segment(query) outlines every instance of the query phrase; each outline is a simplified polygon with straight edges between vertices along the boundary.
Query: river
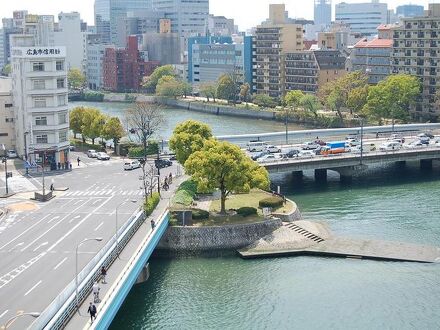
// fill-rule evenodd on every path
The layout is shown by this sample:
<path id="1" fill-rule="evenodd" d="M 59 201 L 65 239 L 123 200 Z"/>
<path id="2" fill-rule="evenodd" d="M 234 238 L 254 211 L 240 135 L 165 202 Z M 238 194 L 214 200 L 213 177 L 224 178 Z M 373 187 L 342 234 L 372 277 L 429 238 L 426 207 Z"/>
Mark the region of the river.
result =
<path id="1" fill-rule="evenodd" d="M 440 325 L 440 264 L 427 264 L 310 257 L 299 257 L 253 260 L 243 260 L 237 257 L 219 258 L 195 258 L 164 260 L 153 259 L 150 263 L 151 276 L 148 282 L 133 287 L 111 326 L 111 330 L 128 329 L 359 329 L 438 329 Z M 305 172 L 306 176 L 302 183 L 280 182 L 282 191 L 297 202 L 304 219 L 327 222 L 335 234 L 363 238 L 392 240 L 440 246 L 440 168 L 437 164 L 432 171 L 422 172 L 416 164 L 408 164 L 404 169 L 393 165 L 373 168 L 361 176 L 355 177 L 350 185 L 341 185 L 336 174 L 330 172 L 326 184 L 317 184 L 312 178 L 312 173 Z M 208 116 L 215 134 L 230 134 L 239 120 L 242 132 L 256 132 L 258 123 L 270 129 L 267 125 L 279 125 L 278 123 L 243 120 L 235 118 Z M 201 120 L 204 115 L 180 110 L 173 110 L 182 120 L 190 118 Z M 170 118 L 170 124 L 176 122 L 176 118 Z"/>

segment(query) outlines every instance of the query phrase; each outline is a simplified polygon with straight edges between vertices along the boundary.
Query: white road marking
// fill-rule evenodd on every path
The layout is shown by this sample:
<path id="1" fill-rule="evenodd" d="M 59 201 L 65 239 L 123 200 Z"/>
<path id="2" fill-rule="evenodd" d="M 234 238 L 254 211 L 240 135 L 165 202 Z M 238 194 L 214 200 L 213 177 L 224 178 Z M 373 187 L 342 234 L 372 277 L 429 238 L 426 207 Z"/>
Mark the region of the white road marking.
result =
<path id="1" fill-rule="evenodd" d="M 48 245 L 48 242 L 47 241 L 40 244 L 40 245 L 36 247 L 33 251 L 34 252 L 39 249 L 39 248 L 43 246 Z"/>
<path id="2" fill-rule="evenodd" d="M 94 230 L 95 231 L 97 231 L 104 223 L 105 222 L 101 222 Z"/>
<path id="3" fill-rule="evenodd" d="M 57 264 L 53 269 L 55 270 L 61 266 L 68 258 L 69 257 L 65 257 L 62 261 Z"/>
<path id="4" fill-rule="evenodd" d="M 0 277 L 0 289 L 22 273 L 22 272 L 30 267 L 46 254 L 46 252 L 44 252 L 34 257 L 25 263 L 16 268 Z"/>
<path id="5" fill-rule="evenodd" d="M 71 223 L 76 219 L 80 218 L 82 216 L 78 215 L 74 217 L 70 220 L 69 219 L 69 223 Z"/>
<path id="6" fill-rule="evenodd" d="M 96 203 L 100 202 L 100 199 L 95 200 L 92 204 L 93 205 L 98 204 Z"/>
<path id="7" fill-rule="evenodd" d="M 26 296 L 32 291 L 40 284 L 42 283 L 42 280 L 41 280 L 38 282 L 30 289 L 23 295 Z"/>
<path id="8" fill-rule="evenodd" d="M 59 218 L 61 216 L 56 216 L 54 217 L 47 222 L 48 224 L 55 220 Z"/>
<path id="9" fill-rule="evenodd" d="M 0 318 L 1 318 L 10 310 L 5 310 L 4 312 L 0 314 Z"/>
<path id="10" fill-rule="evenodd" d="M 80 199 L 74 203 L 73 204 L 73 205 L 77 205 L 77 204 L 82 202 L 82 199 Z"/>

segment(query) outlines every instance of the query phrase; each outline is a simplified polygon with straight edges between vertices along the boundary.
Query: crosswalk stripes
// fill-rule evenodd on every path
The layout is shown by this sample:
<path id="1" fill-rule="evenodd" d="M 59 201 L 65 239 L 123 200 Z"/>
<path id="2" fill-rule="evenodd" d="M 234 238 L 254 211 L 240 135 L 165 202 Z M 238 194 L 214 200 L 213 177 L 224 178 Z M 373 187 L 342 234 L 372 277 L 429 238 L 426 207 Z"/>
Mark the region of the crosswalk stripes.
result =
<path id="1" fill-rule="evenodd" d="M 140 196 L 144 193 L 142 191 L 132 190 L 114 190 L 116 191 L 110 190 L 96 190 L 92 191 L 69 191 L 67 192 L 62 196 L 67 197 L 80 197 L 89 196 L 110 196 L 112 195 L 133 196 L 137 195 Z"/>

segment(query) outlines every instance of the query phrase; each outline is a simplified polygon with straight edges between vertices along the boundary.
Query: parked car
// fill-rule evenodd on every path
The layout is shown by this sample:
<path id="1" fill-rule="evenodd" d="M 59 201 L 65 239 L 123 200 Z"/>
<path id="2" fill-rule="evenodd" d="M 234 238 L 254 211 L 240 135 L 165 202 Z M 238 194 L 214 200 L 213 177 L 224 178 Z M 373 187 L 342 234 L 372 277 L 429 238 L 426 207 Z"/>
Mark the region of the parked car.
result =
<path id="1" fill-rule="evenodd" d="M 6 154 L 7 158 L 17 158 L 18 156 L 15 150 L 8 150 Z"/>
<path id="2" fill-rule="evenodd" d="M 281 152 L 281 149 L 278 147 L 274 145 L 268 145 L 266 148 L 266 150 L 270 153 L 277 153 Z"/>
<path id="3" fill-rule="evenodd" d="M 253 160 L 257 160 L 259 158 L 263 157 L 265 155 L 269 154 L 269 151 L 265 150 L 264 151 L 256 152 L 252 153 L 251 155 L 251 159 Z"/>
<path id="4" fill-rule="evenodd" d="M 262 163 L 270 162 L 274 161 L 278 159 L 280 159 L 280 157 L 275 155 L 276 154 L 267 154 L 257 159 L 257 162 Z"/>
<path id="5" fill-rule="evenodd" d="M 419 134 L 418 133 L 417 137 L 426 137 L 430 139 L 433 139 L 434 137 L 434 135 L 428 132 L 424 132 Z"/>
<path id="6" fill-rule="evenodd" d="M 98 152 L 97 155 L 97 157 L 95 157 L 99 160 L 110 160 L 110 156 L 104 152 Z"/>
<path id="7" fill-rule="evenodd" d="M 172 161 L 167 159 L 156 159 L 154 162 L 156 168 L 163 168 L 168 167 L 173 165 Z"/>
<path id="8" fill-rule="evenodd" d="M 301 146 L 303 150 L 313 150 L 319 147 L 320 145 L 318 144 L 314 141 L 308 141 L 310 142 L 306 142 L 301 145 Z"/>
<path id="9" fill-rule="evenodd" d="M 70 145 L 69 148 L 70 151 L 75 151 L 75 146 L 74 145 Z"/>
<path id="10" fill-rule="evenodd" d="M 87 151 L 87 156 L 90 158 L 97 158 L 97 154 L 96 150 L 91 149 Z"/>
<path id="11" fill-rule="evenodd" d="M 384 143 L 379 147 L 380 152 L 381 151 L 396 151 L 401 149 L 402 145 L 400 142 L 396 141 L 389 141 Z"/>
<path id="12" fill-rule="evenodd" d="M 132 170 L 136 168 L 140 168 L 140 162 L 137 160 L 132 160 L 130 161 L 126 161 L 123 166 L 124 170 Z"/>
<path id="13" fill-rule="evenodd" d="M 425 144 L 423 143 L 419 140 L 415 140 L 403 145 L 403 148 L 408 149 L 422 148 Z"/>
<path id="14" fill-rule="evenodd" d="M 315 157 L 315 151 L 313 150 L 301 150 L 298 155 L 299 158 L 311 158 Z"/>

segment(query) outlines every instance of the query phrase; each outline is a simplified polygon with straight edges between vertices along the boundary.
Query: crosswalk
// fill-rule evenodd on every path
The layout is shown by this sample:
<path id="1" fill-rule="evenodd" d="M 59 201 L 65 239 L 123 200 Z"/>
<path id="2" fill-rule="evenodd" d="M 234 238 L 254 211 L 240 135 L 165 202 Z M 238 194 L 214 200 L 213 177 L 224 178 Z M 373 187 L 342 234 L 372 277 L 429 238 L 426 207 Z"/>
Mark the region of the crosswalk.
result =
<path id="1" fill-rule="evenodd" d="M 140 196 L 144 193 L 143 192 L 142 190 L 121 190 L 106 189 L 102 190 L 96 190 L 74 191 L 68 191 L 62 195 L 65 197 L 72 197 L 97 196 L 107 196 L 107 197 L 115 195 L 116 196 Z"/>

